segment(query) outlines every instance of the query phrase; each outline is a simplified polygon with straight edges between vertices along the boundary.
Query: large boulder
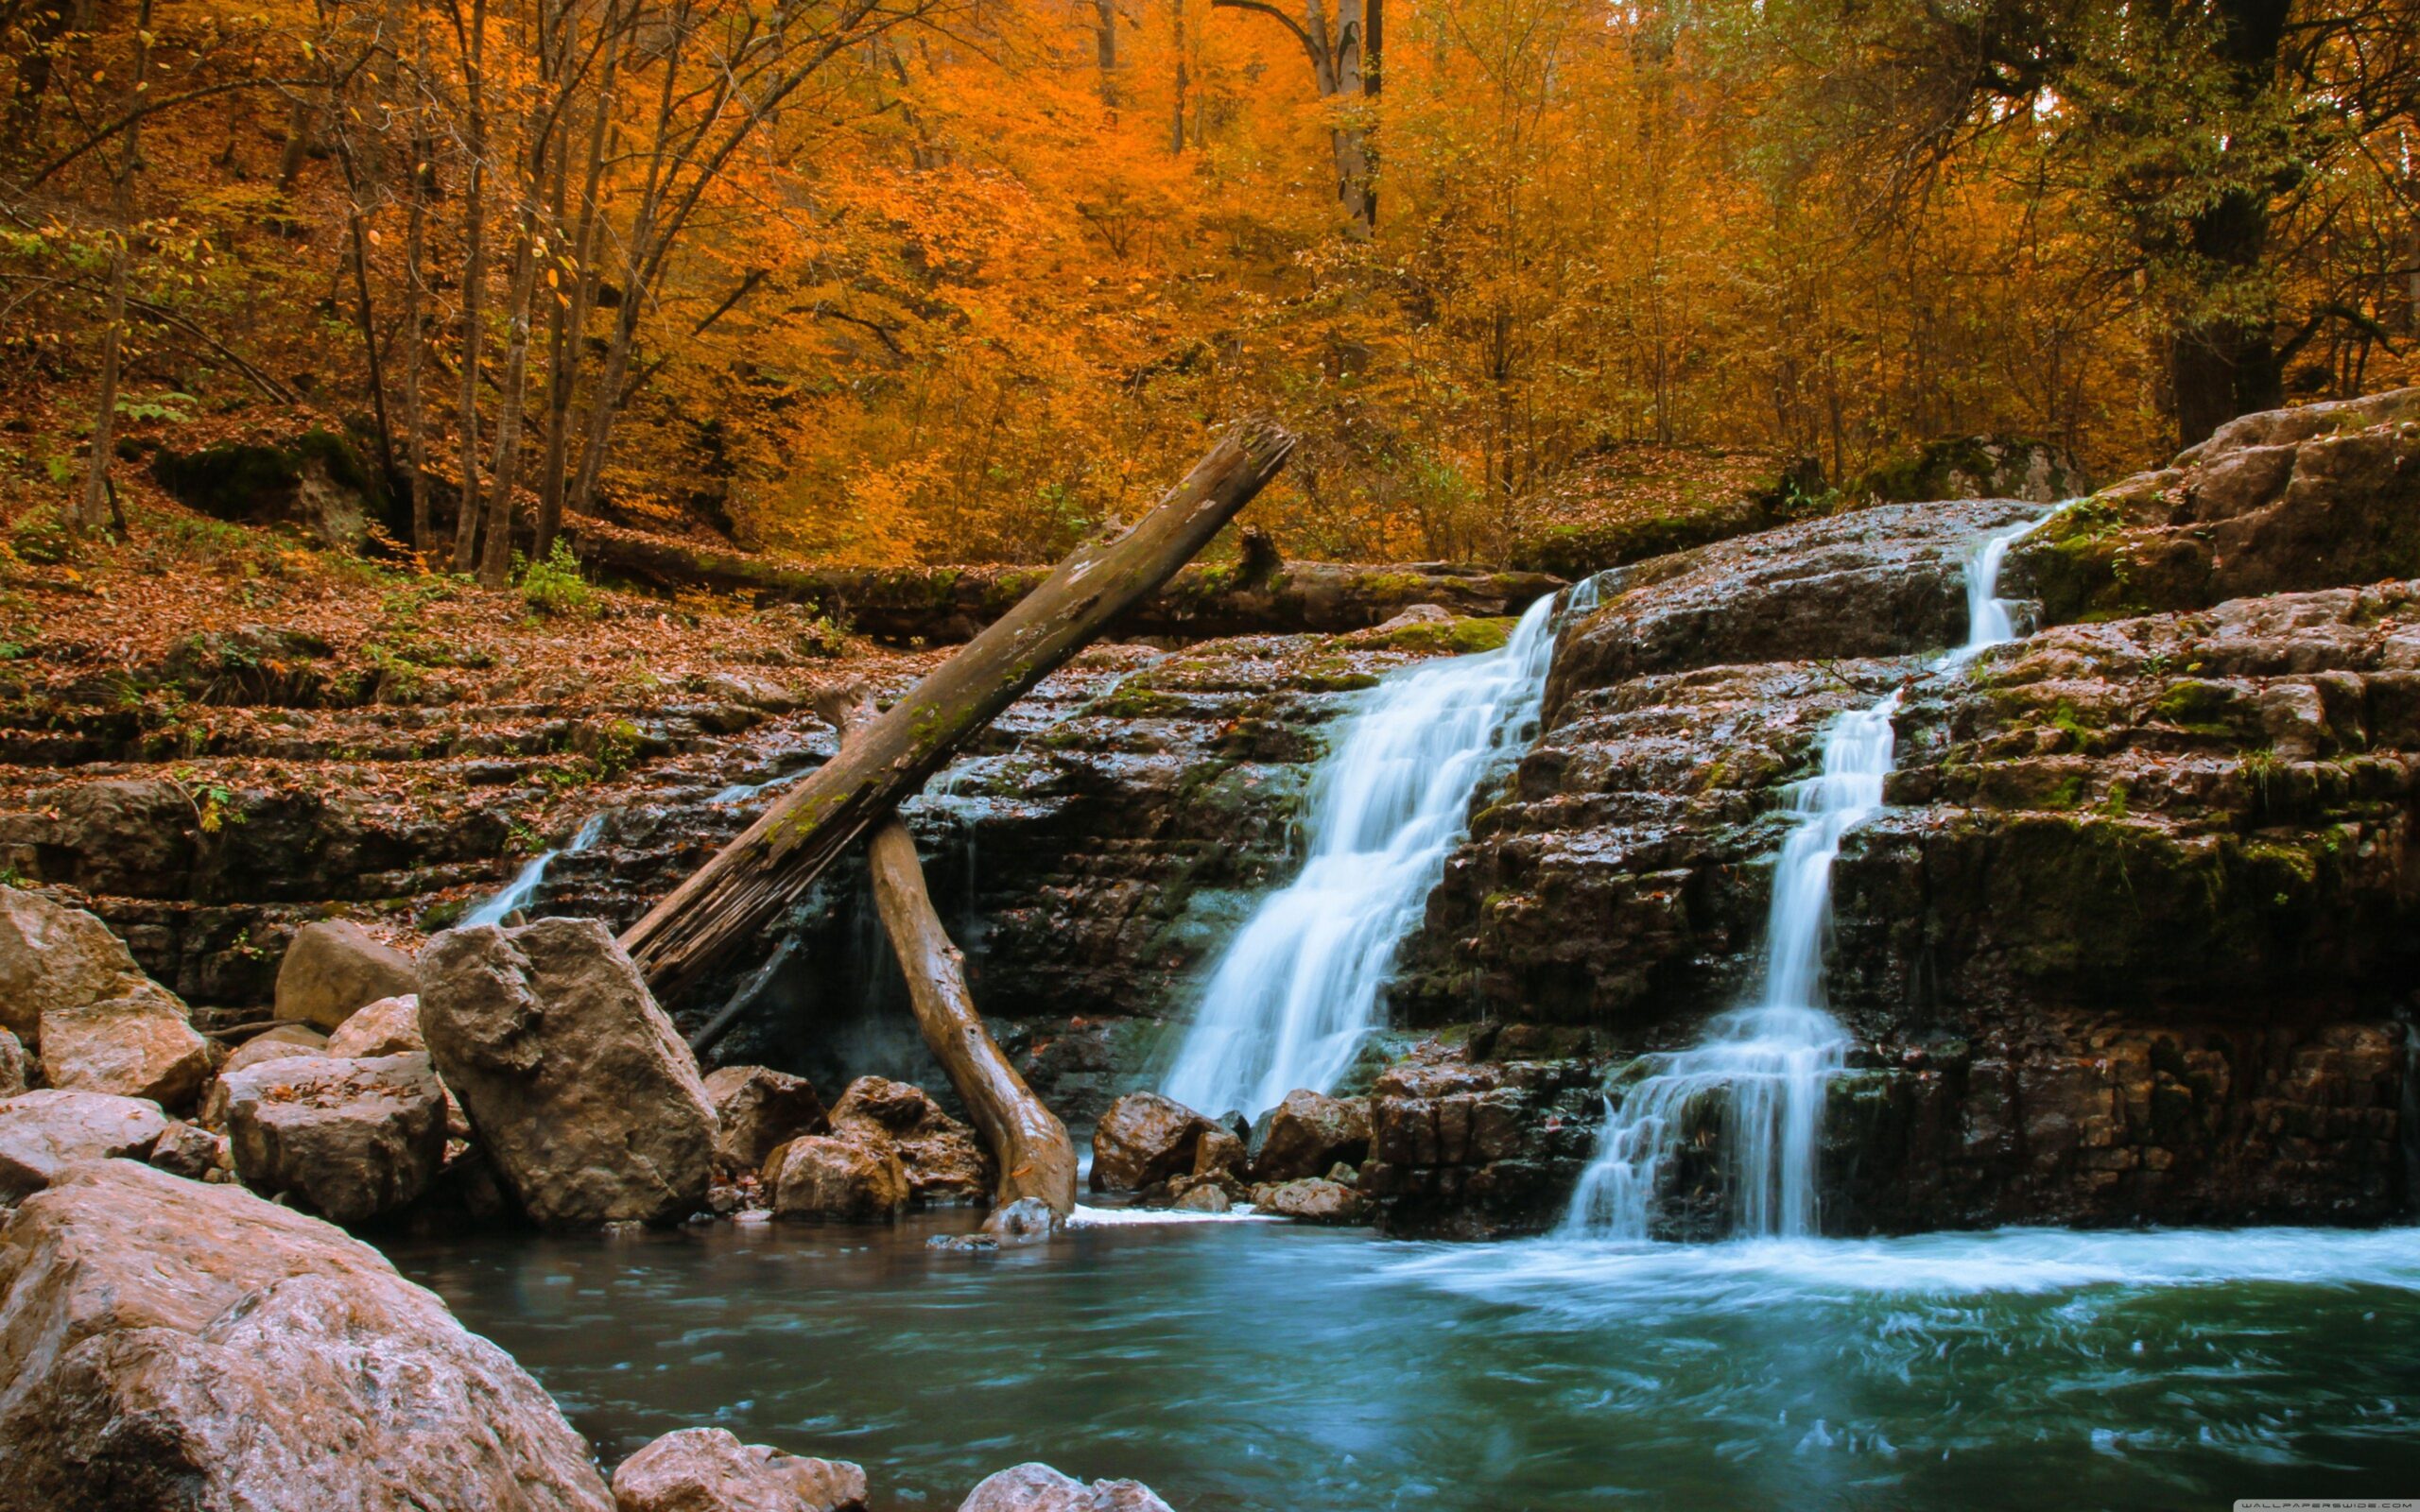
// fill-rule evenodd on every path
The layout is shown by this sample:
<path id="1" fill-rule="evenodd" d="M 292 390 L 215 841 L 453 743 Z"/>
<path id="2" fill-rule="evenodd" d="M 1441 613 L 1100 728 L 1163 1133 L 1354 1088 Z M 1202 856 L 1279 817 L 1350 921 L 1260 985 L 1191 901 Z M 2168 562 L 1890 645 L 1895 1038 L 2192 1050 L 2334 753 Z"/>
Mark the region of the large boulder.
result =
<path id="1" fill-rule="evenodd" d="M 1193 1171 L 1201 1139 L 1217 1127 L 1210 1119 L 1158 1093 L 1138 1091 L 1120 1097 L 1110 1106 L 1096 1128 L 1090 1180 L 1093 1190 L 1106 1192 L 1135 1192 Z"/>
<path id="2" fill-rule="evenodd" d="M 286 1023 L 268 1029 L 246 1040 L 230 1054 L 220 1068 L 220 1076 L 264 1062 L 298 1057 L 328 1055 L 330 1037 L 305 1024 Z"/>
<path id="3" fill-rule="evenodd" d="M 72 1164 L 114 1157 L 144 1157 L 168 1127 L 170 1121 L 158 1106 L 136 1099 L 89 1091 L 41 1090 L 19 1094 L 0 1104 L 0 1201 L 9 1201 L 47 1186 Z"/>
<path id="4" fill-rule="evenodd" d="M 349 920 L 326 920 L 304 926 L 294 933 L 280 966 L 275 988 L 275 1016 L 333 1031 L 358 1009 L 384 999 L 416 992 L 417 975 L 411 957 L 372 936 L 361 925 Z"/>
<path id="5" fill-rule="evenodd" d="M 692 1428 L 667 1433 L 641 1449 L 615 1470 L 611 1484 L 618 1512 L 861 1512 L 868 1486 L 863 1469 L 853 1463 L 793 1455 L 761 1445 L 745 1444 L 726 1429 Z"/>
<path id="6" fill-rule="evenodd" d="M 1129 1480 L 1093 1482 L 1089 1486 L 1039 1462 L 1028 1462 L 992 1475 L 978 1485 L 961 1504 L 958 1512 L 1172 1512 L 1167 1503 L 1140 1483 Z"/>
<path id="7" fill-rule="evenodd" d="M 688 1050 L 610 932 L 596 920 L 544 919 L 512 931 L 485 925 L 441 933 L 423 952 L 420 972 L 420 1023 L 439 1073 L 458 1099 L 500 1176 L 532 1219 L 549 1226 L 678 1221 L 702 1207 L 712 1172 L 717 1121 Z"/>
<path id="8" fill-rule="evenodd" d="M 946 1114 L 920 1087 L 875 1076 L 863 1076 L 851 1083 L 830 1112 L 833 1130 L 892 1143 L 908 1177 L 911 1197 L 920 1202 L 982 1200 L 992 1191 L 992 1160 L 971 1127 Z"/>
<path id="9" fill-rule="evenodd" d="M 0 1512 L 254 1512 L 609 1511 L 613 1501 L 581 1439 L 544 1393 L 505 1352 L 463 1329 L 434 1295 L 404 1280 L 381 1255 L 329 1225 L 229 1186 L 195 1183 L 125 1160 L 85 1163 L 23 1205 L 0 1240 Z"/>
<path id="10" fill-rule="evenodd" d="M 426 1044 L 419 1025 L 419 1006 L 416 992 L 382 999 L 357 1009 L 327 1037 L 325 1047 L 328 1056 L 357 1058 L 425 1052 Z"/>
<path id="11" fill-rule="evenodd" d="M 716 1109 L 718 1125 L 717 1159 L 723 1171 L 735 1173 L 760 1169 L 775 1149 L 798 1136 L 822 1132 L 827 1126 L 826 1110 L 810 1082 L 802 1077 L 756 1066 L 733 1066 L 717 1069 L 703 1077 L 703 1086 Z"/>
<path id="12" fill-rule="evenodd" d="M 883 1222 L 894 1219 L 909 1200 L 909 1180 L 894 1145 L 889 1141 L 853 1132 L 799 1137 L 779 1148 L 768 1159 L 763 1177 L 776 1216 L 850 1222 Z"/>
<path id="13" fill-rule="evenodd" d="M 111 999 L 75 1006 L 54 1006 L 43 1012 L 41 1034 L 44 1074 L 52 1087 L 147 1099 L 171 1108 L 186 1107 L 212 1072 L 209 1043 L 191 1027 L 182 1005 L 164 992 Z"/>
<path id="14" fill-rule="evenodd" d="M 41 1021 L 45 1012 L 130 997 L 162 1001 L 182 1007 L 175 998 L 140 971 L 124 943 L 91 913 L 63 906 L 17 888 L 0 885 L 0 1023 L 31 1048 L 40 1050 Z"/>
<path id="15" fill-rule="evenodd" d="M 1338 1098 L 1306 1090 L 1296 1090 L 1254 1124 L 1251 1170 L 1254 1181 L 1274 1183 L 1324 1175 L 1339 1163 L 1358 1166 L 1368 1156 L 1371 1138 L 1370 1104 L 1367 1098 Z"/>
<path id="16" fill-rule="evenodd" d="M 404 1206 L 424 1192 L 442 1165 L 446 1138 L 444 1091 L 426 1054 L 413 1053 L 369 1058 L 308 1057 L 262 1064 L 222 1078 L 224 1114 L 236 1171 L 248 1186 L 266 1194 L 289 1194 L 304 1207 L 340 1224 L 356 1225 Z"/>

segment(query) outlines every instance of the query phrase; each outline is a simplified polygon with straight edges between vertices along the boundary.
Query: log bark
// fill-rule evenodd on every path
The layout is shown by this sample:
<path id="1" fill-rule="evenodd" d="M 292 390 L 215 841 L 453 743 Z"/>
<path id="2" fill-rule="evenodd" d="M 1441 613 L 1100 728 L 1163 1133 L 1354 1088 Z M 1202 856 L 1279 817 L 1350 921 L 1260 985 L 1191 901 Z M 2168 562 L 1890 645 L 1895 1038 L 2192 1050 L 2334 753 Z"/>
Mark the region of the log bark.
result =
<path id="1" fill-rule="evenodd" d="M 854 741 L 657 904 L 621 938 L 659 996 L 677 996 L 730 952 L 761 935 L 837 856 L 943 765 L 958 747 L 1096 637 L 1124 610 L 1163 585 L 1281 469 L 1293 445 L 1293 438 L 1271 423 L 1251 422 L 1227 437 L 1144 518 L 1120 535 L 1083 545 L 1030 594 L 916 686 Z"/>
<path id="2" fill-rule="evenodd" d="M 999 1175 L 994 1194 L 995 1209 L 1029 1196 L 1043 1200 L 1063 1218 L 1072 1212 L 1077 1194 L 1077 1156 L 1066 1127 L 1033 1093 L 985 1029 L 965 980 L 962 954 L 950 939 L 931 902 L 912 835 L 894 812 L 874 826 L 869 844 L 870 875 L 876 907 L 904 975 L 920 1032 L 995 1157 Z M 818 710 L 840 733 L 843 750 L 875 715 L 870 696 L 851 688 L 818 701 Z"/>

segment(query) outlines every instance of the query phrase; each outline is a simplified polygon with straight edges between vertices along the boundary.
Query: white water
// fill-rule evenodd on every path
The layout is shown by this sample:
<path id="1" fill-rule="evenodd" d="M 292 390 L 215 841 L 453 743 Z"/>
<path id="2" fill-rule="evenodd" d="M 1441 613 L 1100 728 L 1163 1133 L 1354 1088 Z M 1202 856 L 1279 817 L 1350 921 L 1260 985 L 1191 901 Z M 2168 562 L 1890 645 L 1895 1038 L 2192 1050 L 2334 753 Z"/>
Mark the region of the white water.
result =
<path id="1" fill-rule="evenodd" d="M 514 911 L 524 909 L 534 897 L 551 863 L 560 855 L 579 853 L 593 847 L 602 835 L 607 815 L 600 812 L 585 820 L 571 841 L 560 850 L 547 850 L 527 862 L 503 890 L 466 913 L 458 921 L 458 927 L 503 923 Z"/>
<path id="2" fill-rule="evenodd" d="M 1330 1090 L 1352 1063 L 1374 1022 L 1399 941 L 1418 919 L 1467 820 L 1469 804 L 1482 781 L 1516 753 L 1514 744 L 1537 716 L 1553 649 L 1556 615 L 1551 599 L 1532 605 L 1502 649 L 1427 664 L 1390 677 L 1372 692 L 1314 774 L 1306 809 L 1307 860 L 1293 883 L 1266 898 L 1224 952 L 1161 1091 L 1181 1104 L 1218 1114 L 1237 1108 L 1253 1117 L 1297 1089 Z M 1571 609 L 1591 603 L 1585 583 L 1574 590 Z"/>
<path id="3" fill-rule="evenodd" d="M 1752 1002 L 1716 1017 L 1700 1045 L 1677 1054 L 1645 1057 L 1632 1068 L 1646 1072 L 1614 1104 L 1564 1219 L 1563 1234 L 1637 1241 L 1648 1238 L 1661 1185 L 1673 1159 L 1714 1121 L 1728 1172 L 1729 1221 L 1734 1234 L 1789 1239 L 1816 1232 L 1816 1159 L 1826 1084 L 1842 1064 L 1848 1037 L 1826 1008 L 1823 970 L 1831 923 L 1831 873 L 1844 835 L 1882 808 L 1884 783 L 1893 768 L 1896 688 L 1869 708 L 1842 714 L 1824 735 L 1819 775 L 1792 788 L 1792 825 L 1777 860 L 1767 924 L 1762 982 Z M 1993 534 L 1970 552 L 1964 565 L 1970 624 L 1966 643 L 1934 663 L 1935 670 L 1957 666 L 2015 635 L 2011 605 L 1997 596 L 1997 578 L 2009 546 L 2039 524 L 2037 520 Z"/>

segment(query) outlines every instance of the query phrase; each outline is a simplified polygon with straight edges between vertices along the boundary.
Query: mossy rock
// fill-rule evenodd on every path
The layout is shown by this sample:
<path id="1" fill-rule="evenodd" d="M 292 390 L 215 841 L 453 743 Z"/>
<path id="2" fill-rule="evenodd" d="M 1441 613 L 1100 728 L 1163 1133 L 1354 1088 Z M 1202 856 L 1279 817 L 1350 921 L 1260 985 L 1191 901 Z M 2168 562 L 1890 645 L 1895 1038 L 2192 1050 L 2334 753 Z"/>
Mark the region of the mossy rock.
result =
<path id="1" fill-rule="evenodd" d="M 199 512 L 231 522 L 295 526 L 320 544 L 351 552 L 364 544 L 382 507 L 375 479 L 350 440 L 332 431 L 315 428 L 285 443 L 228 440 L 184 455 L 163 450 L 152 464 L 155 477 L 173 497 Z"/>

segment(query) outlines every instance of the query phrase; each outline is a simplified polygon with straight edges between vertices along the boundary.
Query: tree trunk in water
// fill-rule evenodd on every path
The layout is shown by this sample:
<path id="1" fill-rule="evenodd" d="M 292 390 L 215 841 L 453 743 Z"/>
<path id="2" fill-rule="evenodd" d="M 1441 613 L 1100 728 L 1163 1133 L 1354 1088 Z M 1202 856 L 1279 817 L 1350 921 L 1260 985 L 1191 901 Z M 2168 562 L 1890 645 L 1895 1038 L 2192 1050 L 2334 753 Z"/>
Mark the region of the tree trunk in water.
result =
<path id="1" fill-rule="evenodd" d="M 962 953 L 952 943 L 931 902 L 912 835 L 894 812 L 875 825 L 869 845 L 870 872 L 876 906 L 907 982 L 917 1027 L 995 1157 L 999 1173 L 994 1204 L 1001 1209 L 1021 1198 L 1038 1197 L 1063 1218 L 1072 1211 L 1077 1196 L 1077 1156 L 1064 1125 L 1036 1097 L 985 1029 L 964 979 Z M 870 696 L 856 686 L 818 700 L 817 711 L 840 732 L 843 747 L 876 715 Z"/>
<path id="2" fill-rule="evenodd" d="M 1254 421 L 1228 436 L 1140 522 L 1115 538 L 1082 545 L 1026 598 L 902 697 L 890 710 L 655 906 L 625 934 L 621 941 L 660 995 L 674 996 L 772 922 L 844 849 L 942 766 L 956 748 L 1093 639 L 1128 608 L 1157 590 L 1204 545 L 1283 467 L 1294 439 L 1273 424 Z"/>

